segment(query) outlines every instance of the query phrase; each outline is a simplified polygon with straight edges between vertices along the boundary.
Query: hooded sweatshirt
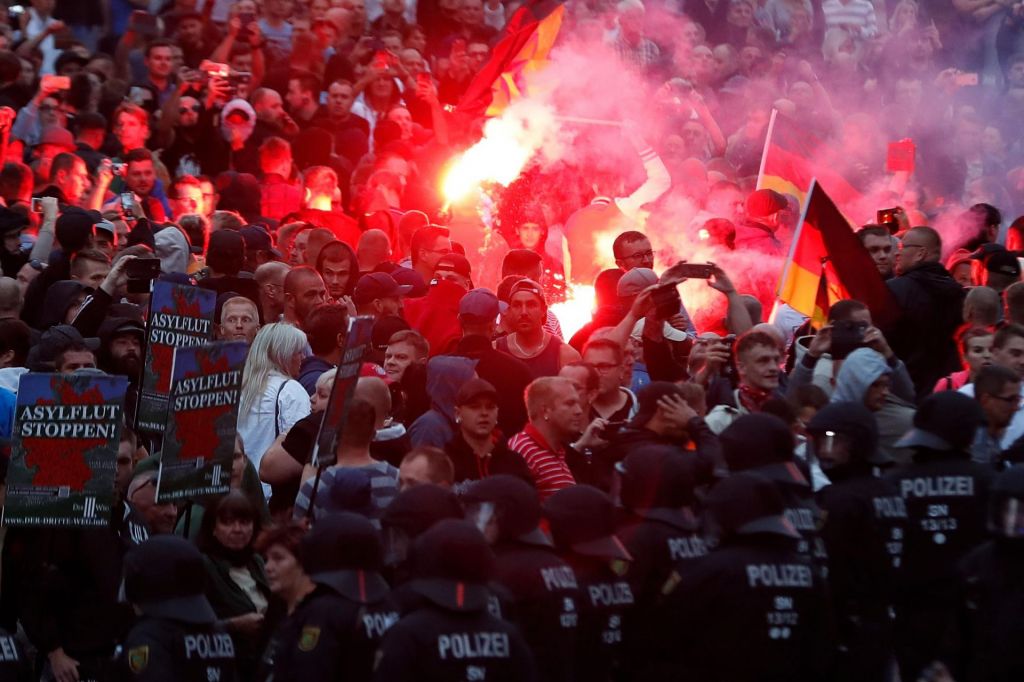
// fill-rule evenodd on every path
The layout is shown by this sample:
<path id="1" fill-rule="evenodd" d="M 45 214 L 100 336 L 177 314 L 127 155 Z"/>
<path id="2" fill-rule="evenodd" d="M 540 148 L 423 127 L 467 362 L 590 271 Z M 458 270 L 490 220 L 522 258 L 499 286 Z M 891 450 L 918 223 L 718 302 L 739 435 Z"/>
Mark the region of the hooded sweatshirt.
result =
<path id="1" fill-rule="evenodd" d="M 475 375 L 477 360 L 456 356 L 440 356 L 430 360 L 427 366 L 427 391 L 432 400 L 431 409 L 418 418 L 408 430 L 412 447 L 430 446 L 442 449 L 455 435 L 455 418 L 454 411 L 456 395 L 463 384 Z"/>
<path id="2" fill-rule="evenodd" d="M 179 229 L 172 227 L 167 227 L 157 232 L 154 237 L 156 256 L 161 260 L 161 271 L 165 274 L 187 272 L 190 258 L 190 246 L 187 238 Z"/>
<path id="3" fill-rule="evenodd" d="M 868 388 L 882 375 L 892 375 L 893 371 L 881 354 L 869 348 L 859 348 L 850 354 L 844 362 L 836 378 L 836 387 L 830 402 L 848 401 L 862 404 Z M 913 405 L 890 394 L 881 410 L 874 413 L 878 428 L 880 440 L 879 450 L 899 463 L 906 463 L 910 461 L 912 453 L 907 449 L 894 447 L 895 442 L 901 438 L 913 425 L 912 421 L 915 410 Z"/>
<path id="4" fill-rule="evenodd" d="M 84 285 L 75 280 L 61 280 L 50 286 L 45 295 L 40 329 L 45 330 L 55 325 L 64 324 L 66 314 L 74 301 L 85 289 Z"/>

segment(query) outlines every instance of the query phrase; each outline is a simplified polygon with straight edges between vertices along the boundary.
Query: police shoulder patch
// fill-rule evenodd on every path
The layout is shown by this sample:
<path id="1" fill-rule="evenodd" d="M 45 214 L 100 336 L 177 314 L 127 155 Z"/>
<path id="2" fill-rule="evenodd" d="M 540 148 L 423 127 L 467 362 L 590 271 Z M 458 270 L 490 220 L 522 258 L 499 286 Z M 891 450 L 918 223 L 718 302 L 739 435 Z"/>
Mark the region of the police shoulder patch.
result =
<path id="1" fill-rule="evenodd" d="M 129 649 L 127 659 L 129 668 L 134 673 L 140 673 L 147 667 L 149 660 L 149 649 L 148 645 L 142 645 Z"/>
<path id="2" fill-rule="evenodd" d="M 617 559 L 610 562 L 610 567 L 614 574 L 619 577 L 624 577 L 629 570 L 629 562 L 619 559 Z"/>
<path id="3" fill-rule="evenodd" d="M 311 626 L 306 626 L 302 629 L 298 643 L 298 648 L 304 652 L 309 652 L 315 649 L 319 641 L 321 630 L 319 627 Z"/>

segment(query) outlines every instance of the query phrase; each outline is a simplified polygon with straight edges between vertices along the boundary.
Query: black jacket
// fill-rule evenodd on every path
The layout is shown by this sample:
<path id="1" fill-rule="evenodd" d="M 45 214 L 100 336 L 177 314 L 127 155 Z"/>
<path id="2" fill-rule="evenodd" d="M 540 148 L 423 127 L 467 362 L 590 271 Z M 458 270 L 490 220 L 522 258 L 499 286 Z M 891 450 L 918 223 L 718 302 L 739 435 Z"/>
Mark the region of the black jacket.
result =
<path id="1" fill-rule="evenodd" d="M 533 378 L 531 371 L 521 360 L 492 347 L 490 341 L 482 336 L 468 336 L 459 340 L 452 354 L 478 360 L 476 371 L 477 375 L 494 386 L 498 396 L 498 425 L 504 434 L 515 434 L 522 430 L 527 420 L 527 416 L 524 399 L 525 390 Z"/>
<path id="2" fill-rule="evenodd" d="M 374 681 L 379 682 L 449 682 L 453 680 L 476 679 L 492 682 L 531 682 L 537 678 L 531 653 L 518 628 L 508 622 L 491 615 L 485 606 L 478 609 L 450 609 L 431 602 L 424 602 L 420 607 L 405 615 L 389 630 L 380 647 Z"/>
<path id="3" fill-rule="evenodd" d="M 930 393 L 936 382 L 944 376 L 959 369 L 960 365 L 954 334 L 962 322 L 962 304 L 965 294 L 964 290 L 940 263 L 928 262 L 886 282 L 902 311 L 902 315 L 890 329 L 883 330 L 893 350 L 905 363 L 913 381 L 919 398 Z"/>
<path id="4" fill-rule="evenodd" d="M 144 617 L 131 631 L 125 639 L 118 663 L 120 680 L 128 682 L 208 682 L 215 679 L 229 682 L 236 680 L 234 647 L 230 635 L 213 625 L 194 625 L 172 620 Z"/>
<path id="5" fill-rule="evenodd" d="M 658 631 L 668 633 L 661 657 L 669 667 L 659 679 L 700 680 L 704 682 L 736 682 L 772 680 L 799 680 L 806 682 L 829 679 L 832 644 L 826 588 L 807 558 L 796 551 L 792 540 L 780 536 L 748 535 L 727 540 L 707 556 L 688 563 L 677 571 L 665 588 L 667 596 L 659 615 L 663 624 Z"/>
<path id="6" fill-rule="evenodd" d="M 349 680 L 365 682 L 371 679 L 375 652 L 385 633 L 398 619 L 398 613 L 387 592 L 368 590 L 365 604 L 358 594 L 344 595 L 325 585 L 319 585 L 296 608 L 280 628 L 273 641 L 273 666 L 275 682 L 332 682 L 336 680 Z"/>
<path id="7" fill-rule="evenodd" d="M 519 541 L 508 541 L 495 545 L 496 567 L 495 581 L 504 588 L 512 601 L 512 609 L 515 619 L 533 654 L 538 672 L 538 679 L 548 682 L 572 681 L 574 658 L 565 652 L 574 651 L 582 596 L 573 571 L 551 548 Z"/>
<path id="8" fill-rule="evenodd" d="M 717 470 L 725 470 L 719 440 L 701 417 L 694 417 L 687 426 L 687 431 L 695 447 L 694 451 L 685 449 L 686 443 L 656 433 L 646 428 L 632 425 L 620 431 L 608 446 L 600 449 L 594 454 L 593 475 L 594 485 L 606 491 L 610 490 L 614 466 L 631 452 L 641 447 L 652 445 L 670 446 L 677 448 L 682 456 L 687 457 L 691 463 L 694 481 L 698 486 L 711 483 Z"/>
<path id="9" fill-rule="evenodd" d="M 458 491 L 472 482 L 492 475 L 503 474 L 513 475 L 533 485 L 533 478 L 527 465 L 519 453 L 509 450 L 504 436 L 497 438 L 490 456 L 485 460 L 481 460 L 466 441 L 461 432 L 457 430 L 454 438 L 445 445 L 445 450 L 454 465 L 454 484 Z"/>

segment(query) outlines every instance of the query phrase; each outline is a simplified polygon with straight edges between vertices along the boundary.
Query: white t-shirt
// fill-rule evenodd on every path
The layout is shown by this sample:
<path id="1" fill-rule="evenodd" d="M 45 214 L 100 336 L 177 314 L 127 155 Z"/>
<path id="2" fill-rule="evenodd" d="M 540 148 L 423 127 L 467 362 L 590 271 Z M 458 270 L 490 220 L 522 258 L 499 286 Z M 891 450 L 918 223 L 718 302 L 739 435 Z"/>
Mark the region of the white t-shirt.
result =
<path id="1" fill-rule="evenodd" d="M 309 395 L 300 383 L 276 372 L 269 377 L 266 389 L 255 406 L 238 418 L 238 433 L 242 440 L 246 454 L 258 472 L 261 459 L 278 436 L 285 433 L 299 420 L 310 414 L 311 410 Z M 265 495 L 270 496 L 270 485 L 263 484 Z M 275 425 L 275 412 L 277 416 Z"/>

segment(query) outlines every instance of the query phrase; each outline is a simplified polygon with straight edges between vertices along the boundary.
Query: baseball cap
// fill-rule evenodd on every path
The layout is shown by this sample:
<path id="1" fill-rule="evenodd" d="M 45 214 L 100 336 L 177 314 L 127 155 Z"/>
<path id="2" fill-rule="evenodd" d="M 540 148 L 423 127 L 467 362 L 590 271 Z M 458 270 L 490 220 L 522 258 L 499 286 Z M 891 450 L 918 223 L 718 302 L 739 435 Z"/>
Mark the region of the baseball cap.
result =
<path id="1" fill-rule="evenodd" d="M 451 271 L 455 272 L 467 278 L 472 278 L 472 272 L 471 265 L 466 256 L 453 252 L 441 256 L 435 267 L 435 272 L 440 270 Z"/>
<path id="2" fill-rule="evenodd" d="M 466 315 L 481 319 L 494 320 L 502 311 L 502 305 L 497 296 L 487 288 L 477 288 L 467 292 L 459 301 L 459 315 Z"/>
<path id="3" fill-rule="evenodd" d="M 5 207 L 0 207 L 0 234 L 5 234 L 22 230 L 27 227 L 29 222 L 27 216 L 21 213 L 9 209 Z"/>
<path id="4" fill-rule="evenodd" d="M 518 293 L 525 292 L 530 293 L 538 297 L 545 306 L 546 302 L 541 286 L 535 281 L 528 279 L 521 279 L 512 286 L 509 292 L 509 300 L 511 301 L 512 297 Z"/>
<path id="5" fill-rule="evenodd" d="M 247 252 L 252 253 L 258 251 L 265 251 L 271 253 L 277 260 L 283 257 L 280 251 L 274 248 L 273 242 L 269 233 L 264 229 L 255 225 L 248 225 L 240 229 L 239 233 L 242 237 L 246 246 Z"/>
<path id="6" fill-rule="evenodd" d="M 977 429 L 984 421 L 983 413 L 977 401 L 956 391 L 942 391 L 929 396 L 922 402 L 913 418 L 913 428 L 893 445 L 898 448 L 921 448 L 940 451 L 963 450 L 970 446 Z"/>
<path id="7" fill-rule="evenodd" d="M 73 151 L 76 147 L 73 136 L 66 128 L 55 125 L 51 125 L 44 128 L 41 133 L 39 145 L 42 146 L 50 145 L 63 147 L 69 151 Z"/>
<path id="8" fill-rule="evenodd" d="M 91 350 L 95 351 L 99 348 L 100 342 L 98 338 L 84 338 L 76 327 L 62 324 L 51 327 L 42 334 L 38 342 L 31 350 L 26 364 L 37 371 L 42 371 L 51 369 L 57 355 L 69 347 L 75 345 L 82 345 Z"/>
<path id="9" fill-rule="evenodd" d="M 395 315 L 381 316 L 375 322 L 371 334 L 371 343 L 374 349 L 379 350 L 386 350 L 391 337 L 397 332 L 407 330 L 411 328 L 407 321 L 402 317 Z"/>
<path id="10" fill-rule="evenodd" d="M 788 203 L 783 195 L 773 190 L 767 189 L 760 189 L 753 192 L 749 195 L 746 201 L 746 215 L 751 218 L 763 218 L 774 214 L 788 207 Z"/>
<path id="11" fill-rule="evenodd" d="M 622 275 L 616 286 L 617 295 L 624 298 L 638 295 L 640 293 L 650 286 L 658 283 L 658 277 L 652 269 L 646 268 L 635 268 Z"/>
<path id="12" fill-rule="evenodd" d="M 478 378 L 472 378 L 463 384 L 459 389 L 456 395 L 454 405 L 461 406 L 471 403 L 477 398 L 486 396 L 491 398 L 496 401 L 498 396 L 495 387 L 488 381 Z"/>
<path id="13" fill-rule="evenodd" d="M 55 234 L 58 241 L 65 250 L 74 251 L 80 250 L 86 246 L 93 233 L 93 227 L 101 218 L 98 214 L 94 215 L 92 212 L 76 207 L 68 207 L 63 210 L 57 219 L 55 227 Z"/>
<path id="14" fill-rule="evenodd" d="M 364 304 L 380 298 L 402 297 L 406 295 L 412 290 L 411 286 L 398 284 L 390 275 L 380 272 L 374 272 L 362 276 L 357 282 L 353 294 L 353 301 L 357 304 Z"/>
<path id="15" fill-rule="evenodd" d="M 1020 277 L 1021 273 L 1021 268 L 1019 260 L 1013 253 L 1004 250 L 993 253 L 986 261 L 985 266 L 987 271 L 1014 277 Z"/>
<path id="16" fill-rule="evenodd" d="M 129 601 L 138 606 L 145 615 L 171 619 L 193 624 L 209 624 L 216 621 L 216 616 L 204 593 L 206 574 L 202 556 L 199 551 L 191 542 L 172 535 L 158 535 L 150 538 L 127 553 L 124 560 L 125 579 L 124 584 L 125 593 Z"/>

